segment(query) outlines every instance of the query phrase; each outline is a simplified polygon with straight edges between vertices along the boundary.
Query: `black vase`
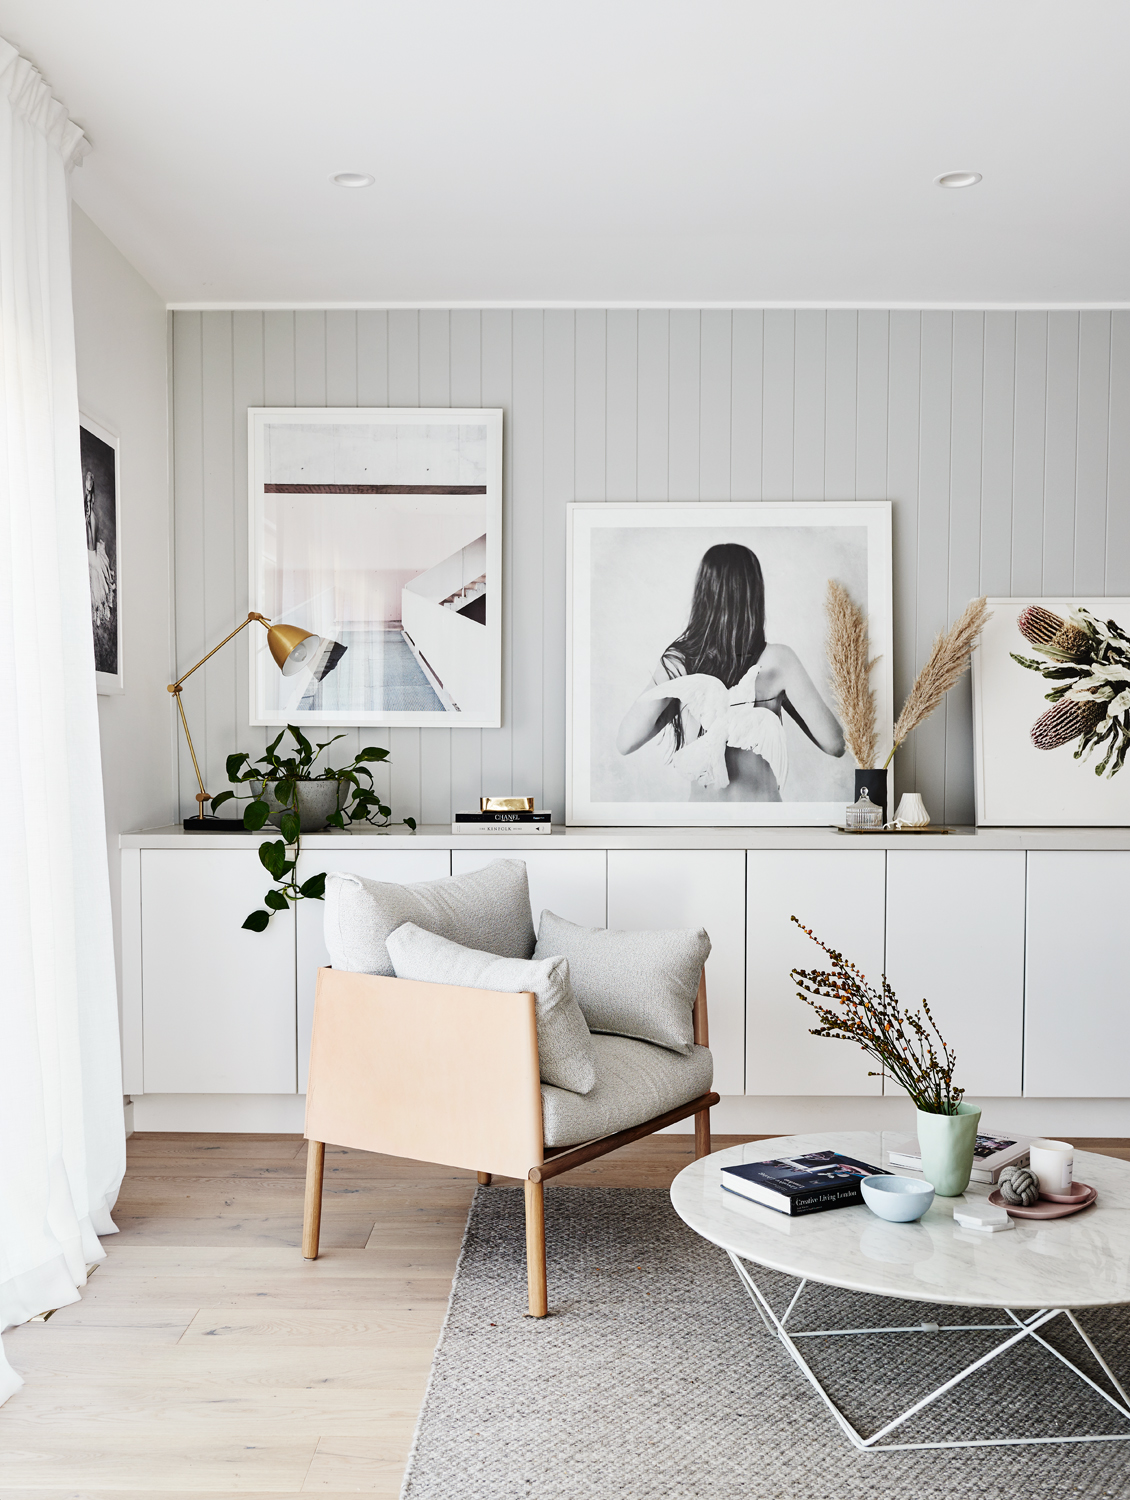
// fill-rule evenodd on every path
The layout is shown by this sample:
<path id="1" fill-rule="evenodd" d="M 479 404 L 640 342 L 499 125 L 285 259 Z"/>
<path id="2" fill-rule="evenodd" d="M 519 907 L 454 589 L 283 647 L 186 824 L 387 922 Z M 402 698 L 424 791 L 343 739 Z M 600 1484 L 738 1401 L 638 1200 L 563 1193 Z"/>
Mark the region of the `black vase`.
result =
<path id="1" fill-rule="evenodd" d="M 881 808 L 884 824 L 888 821 L 887 804 L 888 769 L 856 769 L 854 783 L 855 798 L 857 802 L 861 793 L 865 789 L 870 800 Z"/>

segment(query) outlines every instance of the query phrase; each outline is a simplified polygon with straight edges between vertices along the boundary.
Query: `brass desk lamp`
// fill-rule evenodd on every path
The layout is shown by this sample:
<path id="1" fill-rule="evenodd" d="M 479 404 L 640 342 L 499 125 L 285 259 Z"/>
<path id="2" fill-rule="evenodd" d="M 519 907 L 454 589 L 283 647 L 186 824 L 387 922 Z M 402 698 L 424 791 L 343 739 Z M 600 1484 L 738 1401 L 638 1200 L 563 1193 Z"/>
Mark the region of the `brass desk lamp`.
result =
<path id="1" fill-rule="evenodd" d="M 205 816 L 205 806 L 211 796 L 205 789 L 183 706 L 181 692 L 184 681 L 249 624 L 255 620 L 266 626 L 268 645 L 272 656 L 283 675 L 290 676 L 307 666 L 315 656 L 320 645 L 320 638 L 295 626 L 283 624 L 272 625 L 268 618 L 252 610 L 245 620 L 204 657 L 166 689 L 174 696 L 184 730 L 199 790 L 195 798 L 199 805 L 199 816 L 183 820 L 185 829 L 191 831 L 215 830 L 243 832 L 243 824 L 237 820 Z"/>

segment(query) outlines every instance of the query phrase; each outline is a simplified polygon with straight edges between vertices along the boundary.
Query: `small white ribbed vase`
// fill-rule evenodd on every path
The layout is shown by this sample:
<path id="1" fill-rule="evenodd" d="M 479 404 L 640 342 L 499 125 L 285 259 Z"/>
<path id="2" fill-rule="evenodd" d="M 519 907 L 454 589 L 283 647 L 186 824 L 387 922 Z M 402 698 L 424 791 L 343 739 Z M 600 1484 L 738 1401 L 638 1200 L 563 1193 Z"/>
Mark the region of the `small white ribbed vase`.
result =
<path id="1" fill-rule="evenodd" d="M 896 814 L 896 821 L 908 827 L 926 827 L 931 821 L 920 793 L 903 793 Z"/>

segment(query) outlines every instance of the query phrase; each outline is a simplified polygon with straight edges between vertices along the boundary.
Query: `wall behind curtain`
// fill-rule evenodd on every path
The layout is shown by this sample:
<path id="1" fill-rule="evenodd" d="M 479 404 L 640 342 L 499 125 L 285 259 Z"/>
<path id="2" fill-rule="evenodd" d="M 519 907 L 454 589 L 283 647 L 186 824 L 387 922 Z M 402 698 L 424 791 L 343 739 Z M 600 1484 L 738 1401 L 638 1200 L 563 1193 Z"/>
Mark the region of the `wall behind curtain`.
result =
<path id="1" fill-rule="evenodd" d="M 122 544 L 121 588 L 125 693 L 98 698 L 108 845 L 119 987 L 121 971 L 119 832 L 168 823 L 176 816 L 172 705 L 168 693 L 172 625 L 167 380 L 168 317 L 163 302 L 86 215 L 72 205 L 72 243 L 75 332 L 80 405 L 87 416 L 119 435 Z"/>
<path id="2" fill-rule="evenodd" d="M 504 725 L 501 730 L 374 730 L 362 740 L 390 747 L 393 814 L 442 824 L 484 791 L 528 793 L 564 816 L 565 505 L 569 500 L 890 499 L 894 500 L 895 688 L 901 702 L 934 637 L 978 593 L 1130 593 L 1130 313 L 757 311 L 178 312 L 172 319 L 177 661 L 183 671 L 247 612 L 246 407 L 253 405 L 499 405 L 506 409 Z M 897 757 L 898 786 L 921 791 L 934 820 L 971 824 L 974 815 L 970 689 L 967 681 Z M 246 651 L 218 656 L 186 705 L 214 792 L 225 787 L 224 756 L 265 742 L 247 723 Z M 191 766 L 181 754 L 182 811 L 193 812 Z"/>

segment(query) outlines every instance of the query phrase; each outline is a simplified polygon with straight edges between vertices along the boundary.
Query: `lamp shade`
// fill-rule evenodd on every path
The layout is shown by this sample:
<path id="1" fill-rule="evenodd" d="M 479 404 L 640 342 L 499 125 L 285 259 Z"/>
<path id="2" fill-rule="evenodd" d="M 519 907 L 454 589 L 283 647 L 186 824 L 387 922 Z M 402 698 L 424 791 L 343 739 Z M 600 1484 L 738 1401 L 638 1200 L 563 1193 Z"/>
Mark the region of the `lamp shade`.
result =
<path id="1" fill-rule="evenodd" d="M 268 645 L 273 658 L 284 675 L 292 675 L 307 664 L 307 657 L 318 644 L 319 638 L 293 625 L 278 624 L 270 626 L 267 630 Z M 313 646 L 305 645 L 309 641 Z"/>

